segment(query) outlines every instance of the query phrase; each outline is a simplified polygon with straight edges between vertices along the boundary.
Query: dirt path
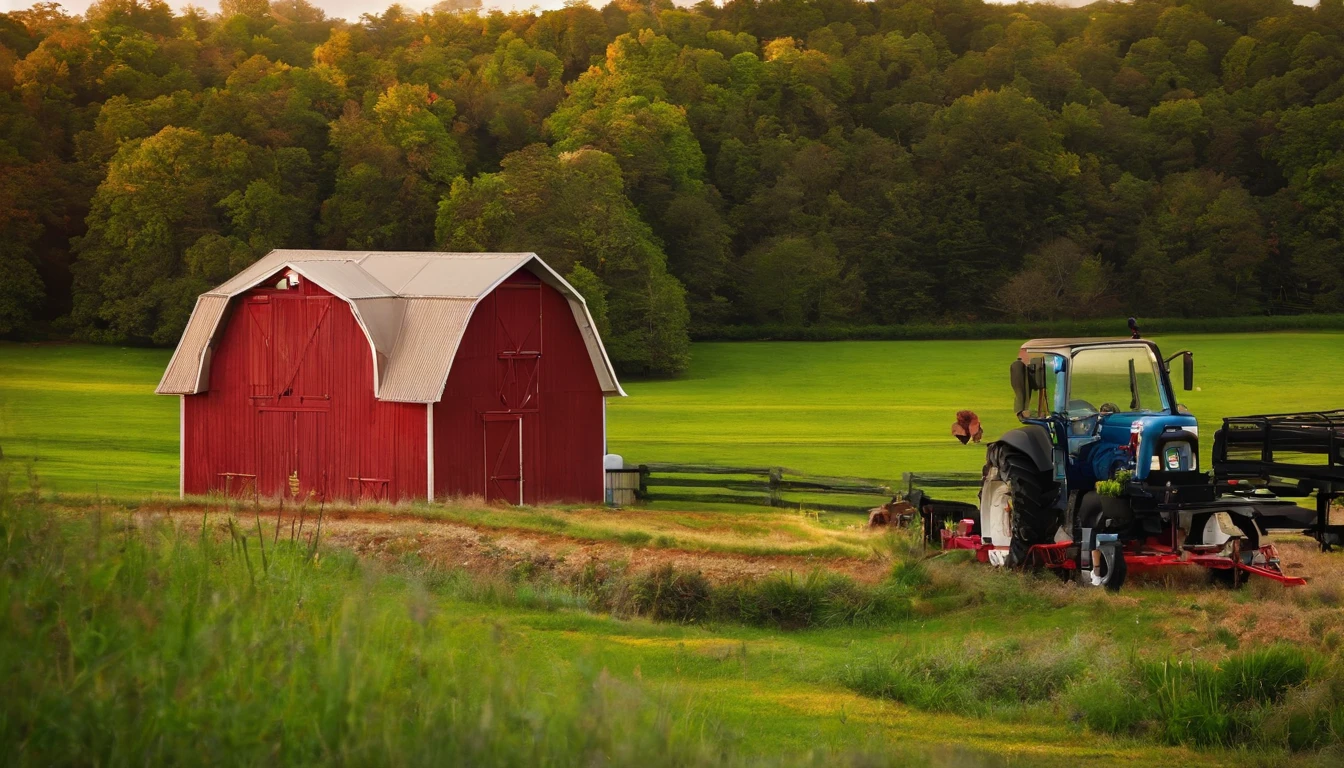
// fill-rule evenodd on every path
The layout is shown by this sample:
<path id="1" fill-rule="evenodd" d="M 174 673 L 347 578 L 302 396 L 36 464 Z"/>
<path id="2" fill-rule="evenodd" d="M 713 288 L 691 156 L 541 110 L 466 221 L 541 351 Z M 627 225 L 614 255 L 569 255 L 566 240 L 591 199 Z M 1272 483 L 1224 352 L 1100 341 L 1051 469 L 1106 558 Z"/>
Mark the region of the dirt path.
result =
<path id="1" fill-rule="evenodd" d="M 890 564 L 880 559 L 832 558 L 779 555 L 749 555 L 628 545 L 617 541 L 588 540 L 507 528 L 479 527 L 457 522 L 402 515 L 340 511 L 325 516 L 322 527 L 322 543 L 351 550 L 361 556 L 393 561 L 412 553 L 431 565 L 447 568 L 461 567 L 476 573 L 503 574 L 522 568 L 535 572 L 548 571 L 564 579 L 581 572 L 587 565 L 626 563 L 631 572 L 644 572 L 668 565 L 685 570 L 699 571 L 713 581 L 722 582 L 792 571 L 801 575 L 819 567 L 847 575 L 863 583 L 877 583 L 889 572 Z M 140 517 L 168 517 L 190 528 L 199 526 L 204 510 L 184 508 L 169 511 L 141 512 Z M 288 536 L 295 517 L 287 514 L 281 519 L 281 537 Z M 268 529 L 275 524 L 276 514 L 263 512 L 263 523 Z M 313 530 L 316 521 L 310 514 L 304 522 L 305 537 Z"/>

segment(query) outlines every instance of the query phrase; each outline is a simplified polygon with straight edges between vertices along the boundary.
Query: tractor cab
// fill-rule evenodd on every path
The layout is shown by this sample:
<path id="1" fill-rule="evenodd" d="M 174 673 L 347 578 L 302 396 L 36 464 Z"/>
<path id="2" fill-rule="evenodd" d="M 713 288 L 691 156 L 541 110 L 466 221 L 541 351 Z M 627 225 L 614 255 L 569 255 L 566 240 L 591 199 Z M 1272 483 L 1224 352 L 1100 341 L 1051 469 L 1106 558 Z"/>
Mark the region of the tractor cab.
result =
<path id="1" fill-rule="evenodd" d="M 1170 363 L 1178 357 L 1183 359 L 1183 387 L 1193 389 L 1193 356 L 1186 350 L 1164 360 L 1156 343 L 1141 339 L 1034 339 L 1023 345 L 1010 373 L 1015 397 L 1015 411 L 1023 424 L 1043 427 L 1050 439 L 1055 479 L 1070 490 L 1088 489 L 1098 481 L 1112 479 L 1123 471 L 1137 481 L 1174 481 L 1179 485 L 1208 481 L 1199 468 L 1198 427 L 1196 419 L 1178 401 L 1170 376 Z"/>

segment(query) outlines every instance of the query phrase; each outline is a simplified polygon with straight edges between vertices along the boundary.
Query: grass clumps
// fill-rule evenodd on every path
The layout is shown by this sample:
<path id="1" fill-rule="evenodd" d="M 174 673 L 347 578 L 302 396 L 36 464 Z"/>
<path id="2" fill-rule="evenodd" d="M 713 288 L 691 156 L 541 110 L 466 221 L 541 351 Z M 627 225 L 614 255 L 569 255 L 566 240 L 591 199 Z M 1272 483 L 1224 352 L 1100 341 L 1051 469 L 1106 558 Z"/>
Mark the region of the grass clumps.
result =
<path id="1" fill-rule="evenodd" d="M 577 587 L 588 595 L 590 608 L 623 616 L 640 616 L 654 620 L 681 623 L 733 623 L 790 630 L 820 627 L 863 626 L 910 616 L 910 600 L 905 590 L 889 585 L 871 587 L 858 584 L 853 579 L 819 569 L 800 575 L 789 572 L 715 585 L 699 571 L 687 571 L 667 565 L 645 573 L 632 575 L 596 567 L 588 568 L 577 581 Z"/>
<path id="2" fill-rule="evenodd" d="M 1135 663 L 1135 675 L 1147 693 L 1146 702 L 1151 720 L 1159 738 L 1170 743 L 1192 744 L 1204 746 L 1235 746 L 1261 742 L 1264 723 L 1273 717 L 1289 692 L 1302 686 L 1313 677 L 1313 660 L 1302 649 L 1280 645 L 1234 654 L 1217 664 L 1199 660 L 1169 660 Z M 1285 734 L 1290 743 L 1304 744 L 1303 734 L 1291 732 Z"/>
<path id="3" fill-rule="evenodd" d="M 112 525 L 99 514 L 73 521 L 0 499 L 0 600 L 7 618 L 0 626 L 0 671 L 7 689 L 0 701 L 0 738 L 13 764 L 196 764 L 204 753 L 235 764 L 343 763 L 500 765 L 711 764 L 730 762 L 697 711 L 584 664 L 511 653 L 508 633 L 489 623 L 458 616 L 423 590 L 336 550 L 310 554 L 306 546 L 267 540 L 265 566 L 259 560 L 260 542 L 246 525 L 209 524 L 200 536 L 160 523 Z M 245 551 L 239 538 L 253 536 Z"/>
<path id="4" fill-rule="evenodd" d="M 909 600 L 900 590 L 887 587 L 865 587 L 844 576 L 820 570 L 814 570 L 800 577 L 792 572 L 774 575 L 752 582 L 740 582 L 720 587 L 715 604 L 719 618 L 753 625 L 792 629 L 874 624 L 881 621 L 903 618 L 909 615 Z"/>
<path id="5" fill-rule="evenodd" d="M 924 710 L 979 716 L 1022 717 L 1037 708 L 1049 717 L 1061 710 L 1091 731 L 1115 735 L 1138 736 L 1169 744 L 1201 747 L 1307 749 L 1342 746 L 1344 733 L 1344 669 L 1298 647 L 1279 645 L 1232 654 L 1217 662 L 1203 659 L 1117 659 L 1111 648 L 1096 640 L 1077 637 L 1058 646 L 1043 642 L 1026 648 L 1013 639 L 992 643 L 966 643 L 872 658 L 845 668 L 840 675 L 841 684 L 864 695 L 894 700 Z"/>
<path id="6" fill-rule="evenodd" d="M 1076 642 L 1061 648 L 1044 647 L 1027 649 L 1014 639 L 996 643 L 945 647 L 875 659 L 849 667 L 841 675 L 841 683 L 865 695 L 895 700 L 921 709 L 984 716 L 1000 709 L 1046 701 L 1062 691 L 1085 667 L 1086 647 Z"/>

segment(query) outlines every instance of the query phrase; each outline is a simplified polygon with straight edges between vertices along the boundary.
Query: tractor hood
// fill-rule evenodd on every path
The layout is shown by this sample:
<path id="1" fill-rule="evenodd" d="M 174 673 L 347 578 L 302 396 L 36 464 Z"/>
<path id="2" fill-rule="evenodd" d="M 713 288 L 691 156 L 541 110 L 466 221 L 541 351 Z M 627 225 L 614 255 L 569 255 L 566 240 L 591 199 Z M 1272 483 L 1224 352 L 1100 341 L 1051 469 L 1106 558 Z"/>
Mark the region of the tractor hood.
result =
<path id="1" fill-rule="evenodd" d="M 1195 416 L 1140 413 L 1118 413 L 1107 415 L 1102 423 L 1102 440 L 1105 444 L 1121 446 L 1129 444 L 1133 431 L 1138 430 L 1140 437 L 1136 458 L 1135 477 L 1141 480 L 1146 478 L 1151 471 L 1196 471 L 1200 469 L 1198 455 L 1198 423 Z M 1189 445 L 1189 452 L 1178 450 L 1167 451 L 1176 455 L 1175 464 L 1167 466 L 1174 458 L 1163 454 L 1163 448 L 1174 447 L 1177 442 Z M 1096 476 L 1109 477 L 1110 467 L 1106 467 Z"/>

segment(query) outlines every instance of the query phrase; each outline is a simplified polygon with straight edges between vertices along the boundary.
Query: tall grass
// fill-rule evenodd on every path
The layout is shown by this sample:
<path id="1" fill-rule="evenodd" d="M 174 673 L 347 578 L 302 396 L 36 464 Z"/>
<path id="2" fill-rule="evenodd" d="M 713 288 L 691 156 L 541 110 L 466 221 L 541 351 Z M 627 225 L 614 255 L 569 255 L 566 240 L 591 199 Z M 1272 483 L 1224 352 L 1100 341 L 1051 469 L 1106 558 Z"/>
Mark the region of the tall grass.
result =
<path id="1" fill-rule="evenodd" d="M 977 715 L 989 714 L 997 709 L 1047 701 L 1063 690 L 1072 678 L 1083 672 L 1088 648 L 1076 641 L 1063 647 L 1049 647 L 1028 652 L 1016 640 L 980 646 L 945 646 L 911 653 L 905 652 L 856 664 L 843 671 L 840 681 L 860 693 L 899 701 L 922 709 Z"/>
<path id="2" fill-rule="evenodd" d="M 681 623 L 727 622 L 790 630 L 818 627 L 863 626 L 909 617 L 913 591 L 893 582 L 873 587 L 859 584 L 851 578 L 819 569 L 803 574 L 788 572 L 714 585 L 701 572 L 682 570 L 669 565 L 644 573 L 632 575 L 593 565 L 580 574 L 573 586 L 586 597 L 588 608 L 621 616 L 643 616 L 654 620 Z"/>
<path id="3" fill-rule="evenodd" d="M 1280 645 L 1233 654 L 1217 662 L 1195 658 L 1150 660 L 1135 656 L 1127 660 L 1115 659 L 1095 642 L 1077 636 L 1065 644 L 1040 643 L 1028 648 L 1013 640 L 987 645 L 962 644 L 912 650 L 857 662 L 842 670 L 839 682 L 864 695 L 892 699 L 921 709 L 977 715 L 1014 715 L 1037 705 L 1065 711 L 1095 732 L 1145 736 L 1161 742 L 1206 747 L 1263 747 L 1299 750 L 1341 746 L 1344 733 L 1344 671 L 1299 648 Z"/>
<path id="4" fill-rule="evenodd" d="M 55 519 L 30 506 L 0 501 L 0 602 L 7 618 L 0 626 L 0 675 L 7 685 L 0 703 L 0 740 L 12 761 L 22 764 L 304 763 L 508 765 L 713 764 L 732 762 L 701 714 L 581 663 L 552 665 L 513 655 L 497 628 L 455 615 L 429 593 L 364 567 L 350 555 L 318 550 L 282 536 L 269 545 L 263 565 L 259 540 L 230 520 L 228 537 L 217 538 L 219 524 L 210 520 L 198 537 L 164 524 L 142 526 L 93 514 L 74 522 Z"/>

